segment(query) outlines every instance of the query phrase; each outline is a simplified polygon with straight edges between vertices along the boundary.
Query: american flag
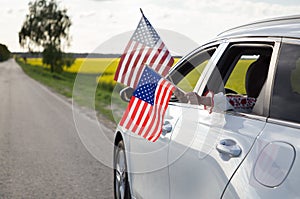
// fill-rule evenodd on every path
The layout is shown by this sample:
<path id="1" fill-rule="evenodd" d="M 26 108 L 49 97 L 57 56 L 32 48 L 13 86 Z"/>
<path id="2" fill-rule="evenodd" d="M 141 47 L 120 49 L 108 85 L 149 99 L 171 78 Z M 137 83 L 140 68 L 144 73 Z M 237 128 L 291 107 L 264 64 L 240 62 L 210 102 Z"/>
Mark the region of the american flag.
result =
<path id="1" fill-rule="evenodd" d="M 174 61 L 170 53 L 161 39 L 146 17 L 143 15 L 139 23 L 137 28 L 131 38 L 125 49 L 124 53 L 121 57 L 114 79 L 117 81 L 133 88 L 136 88 L 137 84 L 142 72 L 145 65 L 146 64 L 163 76 L 167 74 Z"/>
<path id="2" fill-rule="evenodd" d="M 167 108 L 170 97 L 175 88 L 171 83 L 163 78 L 158 74 L 154 71 L 146 66 L 143 72 L 140 80 L 136 89 L 135 90 L 127 108 L 120 122 L 120 126 L 122 126 L 127 129 L 149 140 L 150 141 L 154 142 L 160 137 L 162 130 L 162 126 L 165 112 Z"/>

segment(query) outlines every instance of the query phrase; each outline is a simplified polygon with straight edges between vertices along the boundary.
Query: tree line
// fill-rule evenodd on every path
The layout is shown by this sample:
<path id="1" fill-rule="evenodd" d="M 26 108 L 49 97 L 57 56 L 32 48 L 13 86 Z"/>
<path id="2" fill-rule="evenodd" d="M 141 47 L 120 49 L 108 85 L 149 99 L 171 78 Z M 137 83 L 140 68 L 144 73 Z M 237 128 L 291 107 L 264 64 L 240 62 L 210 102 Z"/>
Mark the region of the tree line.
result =
<path id="1" fill-rule="evenodd" d="M 11 57 L 11 53 L 8 49 L 6 45 L 2 44 L 0 44 L 0 62 L 6 61 L 7 60 Z"/>

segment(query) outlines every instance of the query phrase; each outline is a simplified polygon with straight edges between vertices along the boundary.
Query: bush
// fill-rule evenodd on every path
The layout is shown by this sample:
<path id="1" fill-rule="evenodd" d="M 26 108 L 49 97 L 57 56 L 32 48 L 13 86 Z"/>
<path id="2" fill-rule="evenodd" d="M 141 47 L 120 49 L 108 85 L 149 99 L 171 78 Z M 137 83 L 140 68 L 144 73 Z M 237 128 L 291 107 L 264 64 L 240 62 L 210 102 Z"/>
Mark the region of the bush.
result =
<path id="1" fill-rule="evenodd" d="M 8 60 L 11 56 L 11 54 L 6 45 L 0 44 L 0 62 L 2 62 Z"/>
<path id="2" fill-rule="evenodd" d="M 97 77 L 98 87 L 101 89 L 112 92 L 114 89 L 116 85 L 116 81 L 114 81 L 114 76 L 113 74 L 109 74 L 103 73 L 101 76 Z"/>

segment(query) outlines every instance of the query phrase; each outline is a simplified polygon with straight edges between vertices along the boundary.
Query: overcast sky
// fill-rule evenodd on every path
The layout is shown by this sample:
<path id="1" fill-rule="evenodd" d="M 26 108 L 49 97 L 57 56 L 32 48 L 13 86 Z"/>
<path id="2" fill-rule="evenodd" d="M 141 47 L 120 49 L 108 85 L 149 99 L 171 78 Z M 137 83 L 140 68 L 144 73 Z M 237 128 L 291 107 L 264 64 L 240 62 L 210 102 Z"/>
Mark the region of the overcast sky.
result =
<path id="1" fill-rule="evenodd" d="M 138 8 L 143 9 L 145 15 L 156 29 L 164 29 L 174 31 L 184 35 L 200 44 L 211 39 L 221 32 L 229 28 L 251 22 L 267 18 L 288 15 L 300 14 L 300 0 L 193 0 L 96 0 L 58 0 L 60 7 L 68 8 L 68 13 L 73 23 L 71 30 L 72 41 L 70 47 L 65 51 L 74 52 L 93 52 L 100 45 L 114 36 L 126 32 L 134 30 L 139 22 L 141 15 Z M 0 0 L 0 43 L 6 44 L 11 51 L 25 51 L 18 45 L 18 34 L 24 21 L 25 17 L 28 12 L 28 0 Z"/>

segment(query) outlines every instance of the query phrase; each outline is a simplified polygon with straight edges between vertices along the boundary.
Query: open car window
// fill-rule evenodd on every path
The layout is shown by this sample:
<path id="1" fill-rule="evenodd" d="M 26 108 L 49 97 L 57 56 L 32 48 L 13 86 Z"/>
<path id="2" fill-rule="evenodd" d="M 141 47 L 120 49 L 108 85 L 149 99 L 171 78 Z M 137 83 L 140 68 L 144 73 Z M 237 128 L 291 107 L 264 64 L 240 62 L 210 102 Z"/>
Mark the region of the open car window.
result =
<path id="1" fill-rule="evenodd" d="M 259 98 L 261 99 L 265 96 L 263 90 L 268 74 L 271 57 L 273 50 L 273 43 L 259 44 L 246 43 L 244 44 L 231 44 L 224 53 L 217 64 L 202 94 L 204 96 L 208 91 L 212 91 L 213 93 L 222 95 L 227 97 L 223 98 L 223 102 L 216 102 L 219 103 L 229 104 L 221 107 L 228 107 L 228 109 L 233 110 L 237 112 L 252 113 L 256 102 L 263 103 Z M 257 113 L 263 111 L 257 110 Z"/>

